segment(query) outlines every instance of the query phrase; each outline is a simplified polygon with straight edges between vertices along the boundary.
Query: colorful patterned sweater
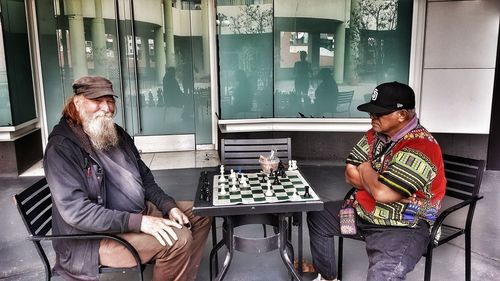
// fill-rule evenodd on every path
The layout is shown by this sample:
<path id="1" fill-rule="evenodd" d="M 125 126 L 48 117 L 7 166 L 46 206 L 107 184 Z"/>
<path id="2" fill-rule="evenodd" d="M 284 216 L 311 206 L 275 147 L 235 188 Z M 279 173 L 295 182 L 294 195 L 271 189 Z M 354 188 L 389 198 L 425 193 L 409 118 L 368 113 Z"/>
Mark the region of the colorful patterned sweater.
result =
<path id="1" fill-rule="evenodd" d="M 405 204 L 399 202 L 387 203 L 378 202 L 367 192 L 363 190 L 358 190 L 355 195 L 356 201 L 355 203 L 357 214 L 366 221 L 379 225 L 402 226 L 414 227 L 420 219 L 425 219 L 431 226 L 436 219 L 440 203 L 445 193 L 446 183 L 441 150 L 437 142 L 429 132 L 417 122 L 413 128 L 408 128 L 408 132 L 397 139 L 386 144 L 383 136 L 370 129 L 354 147 L 347 159 L 346 163 L 357 166 L 366 161 L 371 161 L 373 167 L 379 174 L 378 180 L 390 188 L 402 194 L 404 199 L 416 193 L 417 203 Z"/>

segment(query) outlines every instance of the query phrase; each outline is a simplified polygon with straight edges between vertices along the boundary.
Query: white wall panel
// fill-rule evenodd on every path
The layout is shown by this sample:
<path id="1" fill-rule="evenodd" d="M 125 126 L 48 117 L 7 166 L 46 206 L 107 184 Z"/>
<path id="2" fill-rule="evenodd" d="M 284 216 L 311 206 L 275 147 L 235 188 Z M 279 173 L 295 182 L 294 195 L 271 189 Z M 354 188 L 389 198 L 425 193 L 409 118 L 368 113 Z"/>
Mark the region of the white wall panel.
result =
<path id="1" fill-rule="evenodd" d="M 489 133 L 492 98 L 494 74 L 494 69 L 424 69 L 420 115 L 421 122 L 426 128 L 432 132 L 452 133 L 485 134 Z"/>
<path id="2" fill-rule="evenodd" d="M 497 9 L 493 8 L 492 2 L 481 0 L 475 1 L 428 2 L 427 15 L 424 68 L 495 68 L 495 63 L 498 31 L 499 25 L 499 14 Z"/>

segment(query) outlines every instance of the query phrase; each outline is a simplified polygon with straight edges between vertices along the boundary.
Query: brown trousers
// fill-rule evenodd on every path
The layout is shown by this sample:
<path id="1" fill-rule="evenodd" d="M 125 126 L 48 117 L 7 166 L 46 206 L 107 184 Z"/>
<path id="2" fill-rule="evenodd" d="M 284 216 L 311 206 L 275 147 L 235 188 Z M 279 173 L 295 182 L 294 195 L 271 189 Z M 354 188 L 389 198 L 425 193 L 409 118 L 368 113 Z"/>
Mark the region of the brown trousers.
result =
<path id="1" fill-rule="evenodd" d="M 179 239 L 171 245 L 162 246 L 154 236 L 143 233 L 128 233 L 119 234 L 117 235 L 129 242 L 137 251 L 143 264 L 154 260 L 153 281 L 195 281 L 203 251 L 206 239 L 211 226 L 211 219 L 207 217 L 201 217 L 193 215 L 192 210 L 193 203 L 190 201 L 178 201 L 177 205 L 181 211 L 185 213 L 192 225 L 190 230 L 184 226 L 182 229 L 173 228 Z M 127 249 L 113 240 L 105 239 L 100 241 L 99 256 L 99 264 L 112 267 L 131 267 L 136 265 L 134 258 Z M 146 209 L 143 213 L 151 216 L 162 217 L 161 211 L 151 202 L 147 202 Z"/>

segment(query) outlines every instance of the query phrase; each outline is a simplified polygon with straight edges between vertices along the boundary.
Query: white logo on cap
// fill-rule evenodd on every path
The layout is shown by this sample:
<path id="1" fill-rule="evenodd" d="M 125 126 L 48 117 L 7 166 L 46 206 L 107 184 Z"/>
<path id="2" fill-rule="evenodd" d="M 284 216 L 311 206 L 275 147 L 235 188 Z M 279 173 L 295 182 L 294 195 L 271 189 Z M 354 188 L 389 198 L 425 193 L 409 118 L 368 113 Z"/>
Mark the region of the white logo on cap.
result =
<path id="1" fill-rule="evenodd" d="M 371 100 L 374 101 L 377 99 L 378 95 L 378 90 L 379 89 L 375 88 L 371 96 Z"/>
<path id="2" fill-rule="evenodd" d="M 397 108 L 399 108 L 403 107 L 403 104 L 399 103 L 397 103 Z"/>

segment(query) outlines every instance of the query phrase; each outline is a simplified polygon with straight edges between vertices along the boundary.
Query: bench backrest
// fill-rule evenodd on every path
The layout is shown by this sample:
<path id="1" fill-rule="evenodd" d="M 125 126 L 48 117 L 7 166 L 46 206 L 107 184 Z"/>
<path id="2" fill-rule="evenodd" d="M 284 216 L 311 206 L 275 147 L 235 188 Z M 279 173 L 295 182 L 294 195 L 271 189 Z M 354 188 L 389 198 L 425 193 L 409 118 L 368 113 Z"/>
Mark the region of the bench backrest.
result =
<path id="1" fill-rule="evenodd" d="M 274 138 L 270 139 L 221 139 L 221 162 L 225 167 L 227 169 L 234 169 L 235 171 L 242 170 L 256 170 L 260 169 L 259 159 L 260 155 L 267 156 L 270 154 L 271 149 L 275 149 L 278 157 L 284 164 L 288 164 L 288 160 L 291 160 L 291 138 Z"/>

